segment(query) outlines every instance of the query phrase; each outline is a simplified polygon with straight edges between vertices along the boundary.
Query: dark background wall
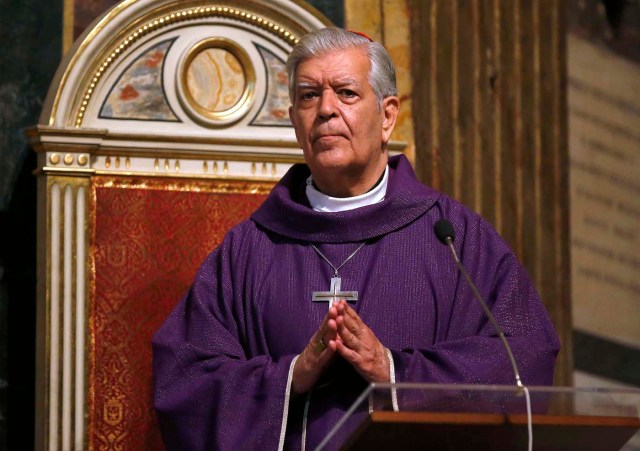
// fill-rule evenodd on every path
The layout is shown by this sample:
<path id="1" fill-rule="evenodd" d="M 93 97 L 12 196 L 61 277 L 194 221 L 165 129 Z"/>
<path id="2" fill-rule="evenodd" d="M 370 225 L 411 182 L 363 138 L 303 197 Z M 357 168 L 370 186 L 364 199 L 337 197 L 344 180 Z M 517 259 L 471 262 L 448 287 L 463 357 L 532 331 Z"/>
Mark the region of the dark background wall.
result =
<path id="1" fill-rule="evenodd" d="M 636 0 L 568 0 L 568 31 L 589 40 L 593 43 L 603 45 L 621 56 L 636 62 L 640 62 L 640 3 Z"/>
<path id="2" fill-rule="evenodd" d="M 35 155 L 28 147 L 23 128 L 36 124 L 51 79 L 61 58 L 62 14 L 62 0 L 0 0 L 0 103 L 0 449 L 33 449 L 33 443 L 35 308 L 35 240 L 36 206 L 35 179 L 31 173 L 35 166 Z"/>

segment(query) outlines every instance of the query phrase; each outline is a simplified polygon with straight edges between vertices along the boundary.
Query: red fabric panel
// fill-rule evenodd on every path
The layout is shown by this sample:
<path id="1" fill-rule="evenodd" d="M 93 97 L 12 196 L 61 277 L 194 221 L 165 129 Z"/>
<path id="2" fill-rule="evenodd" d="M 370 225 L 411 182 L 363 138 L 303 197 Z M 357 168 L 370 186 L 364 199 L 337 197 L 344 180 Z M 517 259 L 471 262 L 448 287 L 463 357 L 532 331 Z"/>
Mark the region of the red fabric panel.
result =
<path id="1" fill-rule="evenodd" d="M 266 182 L 214 181 L 173 181 L 94 177 L 92 184 L 91 208 L 92 222 L 91 275 L 92 301 L 90 307 L 89 422 L 89 448 L 101 450 L 158 450 L 163 448 L 152 405 L 151 338 L 173 307 L 186 292 L 199 265 L 232 226 L 249 216 L 264 199 L 273 184 Z"/>

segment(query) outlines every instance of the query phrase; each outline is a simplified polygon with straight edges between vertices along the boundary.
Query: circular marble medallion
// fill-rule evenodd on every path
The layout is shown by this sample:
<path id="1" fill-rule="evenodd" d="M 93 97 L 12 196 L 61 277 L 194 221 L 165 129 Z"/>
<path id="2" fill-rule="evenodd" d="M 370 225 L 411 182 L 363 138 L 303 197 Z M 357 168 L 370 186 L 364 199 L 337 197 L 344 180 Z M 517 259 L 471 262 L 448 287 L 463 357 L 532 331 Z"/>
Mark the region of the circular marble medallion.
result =
<path id="1" fill-rule="evenodd" d="M 255 82 L 255 72 L 247 54 L 239 45 L 225 38 L 216 37 L 199 42 L 187 52 L 180 65 L 180 85 L 178 90 L 182 103 L 188 113 L 196 120 L 207 125 L 222 126 L 235 122 L 246 114 L 253 99 L 253 89 Z"/>

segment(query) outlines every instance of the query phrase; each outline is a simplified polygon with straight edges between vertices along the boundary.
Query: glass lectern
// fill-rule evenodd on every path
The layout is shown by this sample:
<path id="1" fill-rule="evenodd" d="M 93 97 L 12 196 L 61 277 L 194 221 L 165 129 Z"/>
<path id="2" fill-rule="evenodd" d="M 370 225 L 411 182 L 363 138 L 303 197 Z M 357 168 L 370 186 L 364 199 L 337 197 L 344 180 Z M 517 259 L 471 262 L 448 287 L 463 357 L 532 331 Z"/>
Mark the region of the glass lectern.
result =
<path id="1" fill-rule="evenodd" d="M 434 450 L 527 450 L 531 445 L 533 450 L 588 450 L 599 451 L 640 450 L 640 389 L 610 389 L 534 386 L 523 389 L 513 386 L 419 384 L 399 383 L 395 384 L 371 384 L 360 396 L 326 437 L 317 449 L 382 450 L 407 449 Z"/>

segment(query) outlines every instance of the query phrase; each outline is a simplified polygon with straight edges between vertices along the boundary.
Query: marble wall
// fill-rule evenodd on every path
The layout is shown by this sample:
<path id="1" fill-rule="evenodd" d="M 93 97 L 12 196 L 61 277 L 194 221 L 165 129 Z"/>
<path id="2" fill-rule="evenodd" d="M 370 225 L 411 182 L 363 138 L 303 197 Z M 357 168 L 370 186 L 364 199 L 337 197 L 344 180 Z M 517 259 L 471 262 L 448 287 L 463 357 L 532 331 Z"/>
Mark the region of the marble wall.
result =
<path id="1" fill-rule="evenodd" d="M 638 175 L 640 168 L 640 47 L 640 3 L 599 0 L 570 0 L 569 4 L 568 75 L 568 99 L 571 206 L 571 233 L 575 374 L 576 386 L 640 386 L 640 283 L 640 208 Z M 640 445 L 640 435 L 636 440 L 636 450 Z"/>

